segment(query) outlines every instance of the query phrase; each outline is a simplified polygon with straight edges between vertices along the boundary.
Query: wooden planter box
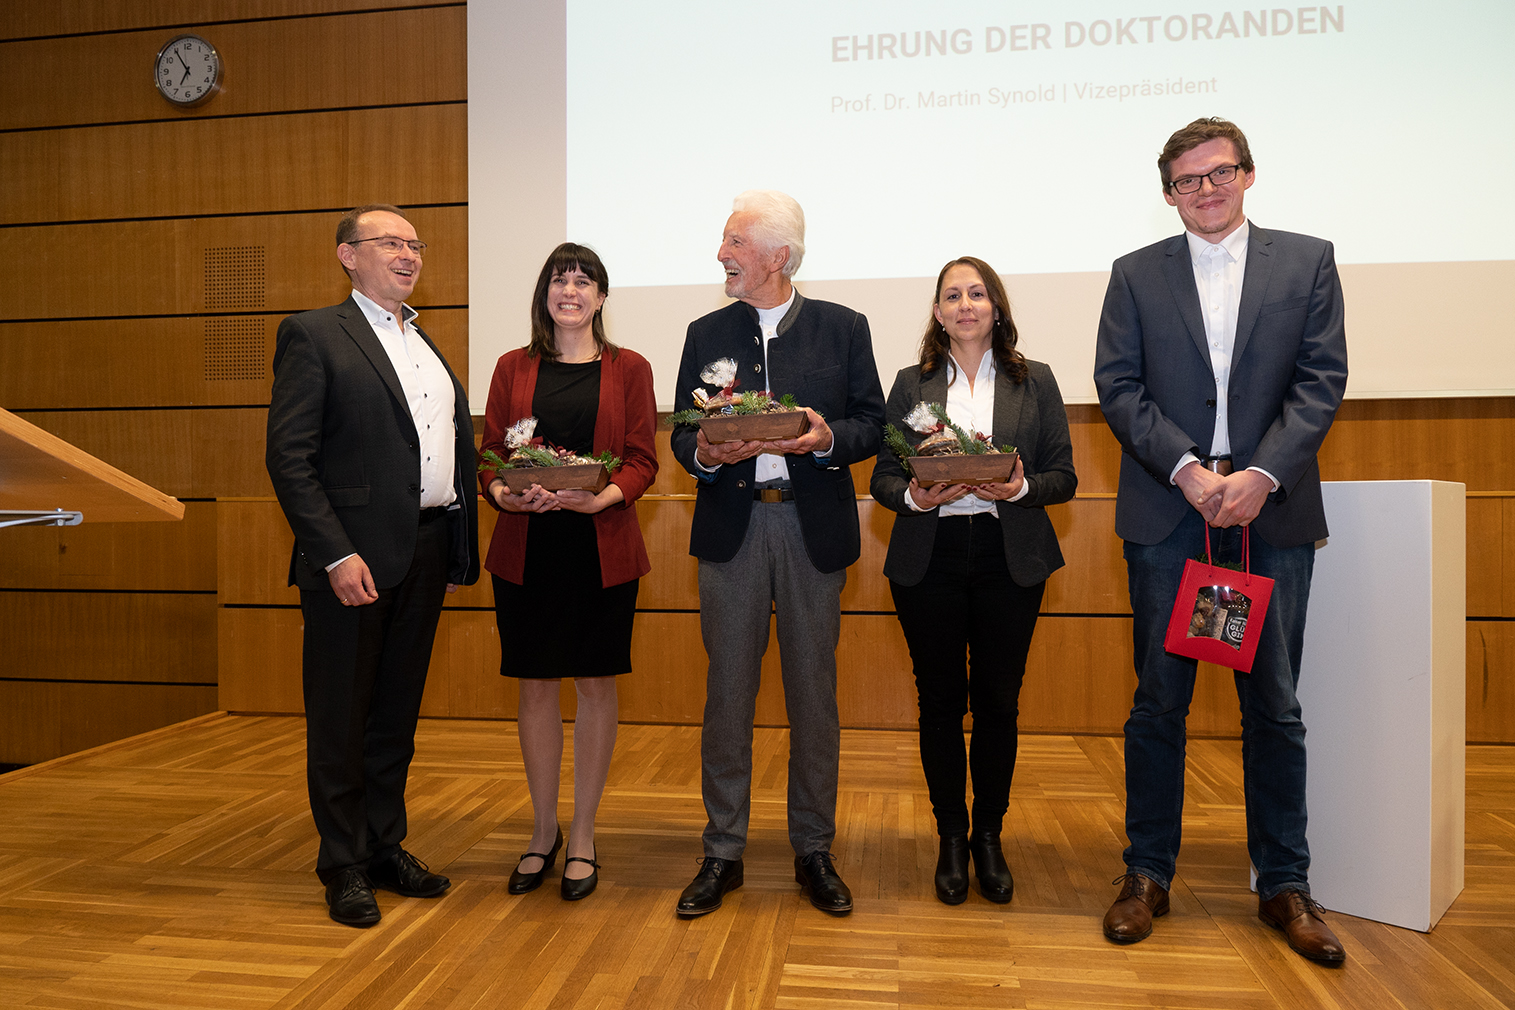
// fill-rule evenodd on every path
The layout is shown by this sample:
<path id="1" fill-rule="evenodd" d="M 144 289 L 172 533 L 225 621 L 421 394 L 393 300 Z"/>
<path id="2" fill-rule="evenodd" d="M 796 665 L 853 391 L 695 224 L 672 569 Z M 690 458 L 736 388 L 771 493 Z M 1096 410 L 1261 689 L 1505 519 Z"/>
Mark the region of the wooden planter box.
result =
<path id="1" fill-rule="evenodd" d="M 1018 459 L 1018 453 L 997 452 L 978 455 L 917 456 L 909 458 L 906 463 L 920 485 L 925 486 L 940 484 L 979 484 L 1008 482 Z"/>
<path id="2" fill-rule="evenodd" d="M 497 475 L 506 482 L 512 494 L 521 494 L 535 484 L 549 491 L 569 489 L 581 489 L 597 493 L 605 488 L 609 481 L 609 474 L 604 463 L 595 463 L 521 468 L 516 467 L 497 470 Z"/>
<path id="3" fill-rule="evenodd" d="M 710 442 L 755 441 L 771 441 L 795 438 L 805 433 L 809 427 L 809 414 L 803 410 L 759 414 L 737 415 L 721 415 L 703 418 L 697 422 Z"/>

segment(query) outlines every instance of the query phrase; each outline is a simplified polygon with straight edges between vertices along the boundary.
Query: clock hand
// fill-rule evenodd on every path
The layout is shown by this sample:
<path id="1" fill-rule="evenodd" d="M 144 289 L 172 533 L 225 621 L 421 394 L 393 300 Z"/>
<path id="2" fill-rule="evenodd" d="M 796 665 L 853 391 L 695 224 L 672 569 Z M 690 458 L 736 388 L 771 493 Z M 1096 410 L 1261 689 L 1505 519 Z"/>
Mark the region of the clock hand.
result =
<path id="1" fill-rule="evenodd" d="M 186 74 L 190 73 L 190 68 L 186 61 L 183 58 L 182 54 L 175 48 L 174 53 L 186 70 Z"/>

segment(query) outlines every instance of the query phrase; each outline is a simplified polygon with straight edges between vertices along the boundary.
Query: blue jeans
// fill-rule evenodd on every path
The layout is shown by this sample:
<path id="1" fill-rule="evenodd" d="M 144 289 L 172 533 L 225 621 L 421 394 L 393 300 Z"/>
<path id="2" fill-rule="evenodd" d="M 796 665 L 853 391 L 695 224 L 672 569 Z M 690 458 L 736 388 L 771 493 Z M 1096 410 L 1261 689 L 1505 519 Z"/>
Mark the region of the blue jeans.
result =
<path id="1" fill-rule="evenodd" d="M 1314 543 L 1279 549 L 1253 534 L 1251 540 L 1251 571 L 1276 580 L 1251 674 L 1234 674 L 1242 716 L 1242 746 L 1248 851 L 1258 874 L 1258 895 L 1265 900 L 1290 887 L 1308 892 L 1305 728 L 1296 694 L 1314 555 Z M 1204 553 L 1204 521 L 1192 509 L 1166 541 L 1150 546 L 1126 541 L 1124 548 L 1133 612 L 1134 658 L 1138 683 L 1125 731 L 1127 796 L 1125 864 L 1167 888 L 1171 886 L 1181 841 L 1187 716 L 1195 683 L 1197 661 L 1167 653 L 1163 643 L 1186 560 Z M 1210 531 L 1212 547 L 1221 561 L 1241 562 L 1242 531 L 1238 528 Z"/>

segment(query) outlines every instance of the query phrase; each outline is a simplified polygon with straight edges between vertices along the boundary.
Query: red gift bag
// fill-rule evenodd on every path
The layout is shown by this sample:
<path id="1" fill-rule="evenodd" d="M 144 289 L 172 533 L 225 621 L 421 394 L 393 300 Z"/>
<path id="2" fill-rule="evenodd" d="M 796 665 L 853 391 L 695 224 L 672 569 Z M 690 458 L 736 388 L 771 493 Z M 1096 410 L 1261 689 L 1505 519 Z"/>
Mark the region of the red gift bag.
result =
<path id="1" fill-rule="evenodd" d="M 1250 574 L 1249 527 L 1242 527 L 1245 571 L 1240 572 L 1194 560 L 1187 560 L 1165 639 L 1165 647 L 1168 652 L 1228 667 L 1244 673 L 1251 670 L 1274 583 L 1273 579 Z M 1206 530 L 1206 558 L 1212 560 L 1208 524 Z"/>

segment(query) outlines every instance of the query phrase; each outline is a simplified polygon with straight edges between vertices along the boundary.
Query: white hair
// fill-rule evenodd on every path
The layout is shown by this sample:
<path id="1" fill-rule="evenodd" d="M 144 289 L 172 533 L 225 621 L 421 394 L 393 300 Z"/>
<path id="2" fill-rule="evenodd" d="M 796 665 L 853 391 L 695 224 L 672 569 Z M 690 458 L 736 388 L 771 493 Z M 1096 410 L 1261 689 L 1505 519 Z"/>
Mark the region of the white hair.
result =
<path id="1" fill-rule="evenodd" d="M 770 252 L 787 245 L 790 257 L 782 269 L 784 277 L 792 277 L 799 268 L 805 252 L 804 238 L 805 228 L 804 213 L 798 202 L 787 194 L 774 190 L 748 190 L 738 195 L 733 202 L 733 213 L 746 212 L 756 216 L 752 231 Z"/>

